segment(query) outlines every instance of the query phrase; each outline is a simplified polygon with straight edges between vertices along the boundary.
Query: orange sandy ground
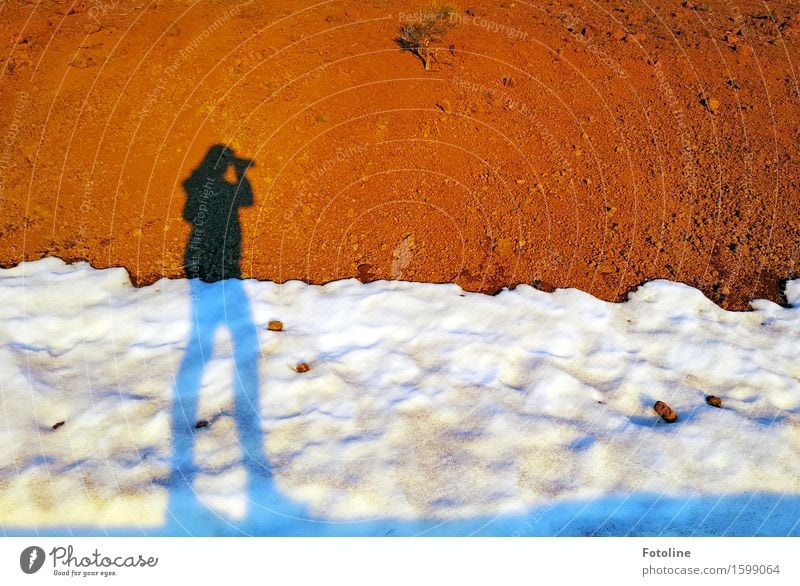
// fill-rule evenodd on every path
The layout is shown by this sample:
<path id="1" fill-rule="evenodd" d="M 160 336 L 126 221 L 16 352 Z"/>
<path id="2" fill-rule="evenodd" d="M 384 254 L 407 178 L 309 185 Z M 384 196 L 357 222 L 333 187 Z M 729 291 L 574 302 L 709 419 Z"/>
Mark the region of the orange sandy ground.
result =
<path id="1" fill-rule="evenodd" d="M 664 0 L 467 2 L 458 6 L 459 25 L 441 41 L 432 71 L 395 44 L 395 35 L 421 3 L 353 0 L 312 1 L 11 1 L 0 3 L 0 206 L 0 262 L 4 267 L 50 255 L 128 269 L 136 285 L 183 275 L 183 254 L 191 228 L 181 217 L 185 196 L 181 184 L 213 143 L 226 143 L 257 164 L 249 171 L 256 204 L 240 213 L 244 235 L 243 276 L 280 281 L 300 278 L 317 284 L 348 277 L 459 283 L 464 289 L 492 292 L 521 282 L 544 288 L 576 287 L 607 300 L 619 300 L 644 281 L 663 277 L 695 286 L 726 309 L 747 309 L 750 298 L 782 299 L 781 280 L 798 276 L 800 85 L 796 72 L 800 50 L 800 7 L 794 1 L 706 0 L 694 3 Z"/>

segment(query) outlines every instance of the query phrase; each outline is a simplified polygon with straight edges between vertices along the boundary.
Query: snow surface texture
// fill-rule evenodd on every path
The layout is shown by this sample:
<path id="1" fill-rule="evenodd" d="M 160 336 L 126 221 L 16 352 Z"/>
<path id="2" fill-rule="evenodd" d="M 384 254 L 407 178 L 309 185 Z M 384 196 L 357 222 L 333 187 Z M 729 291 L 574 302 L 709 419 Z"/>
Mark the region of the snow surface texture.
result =
<path id="1" fill-rule="evenodd" d="M 546 293 L 524 286 L 493 296 L 465 293 L 456 285 L 342 281 L 323 286 L 232 280 L 211 285 L 185 280 L 166 280 L 135 290 L 123 269 L 100 270 L 46 258 L 0 272 L 0 441 L 0 526 L 5 534 L 42 534 L 467 535 L 799 535 L 800 524 L 800 310 L 758 300 L 749 314 L 724 312 L 691 287 L 664 281 L 649 282 L 622 304 L 605 303 L 575 289 Z M 652 407 L 655 400 L 666 400 L 680 415 L 675 425 L 661 422 Z M 786 290 L 790 303 L 800 301 L 800 280 Z M 706 393 L 723 398 L 722 410 L 705 405 Z M 283 332 L 267 331 L 268 320 L 284 321 Z M 307 373 L 294 371 L 299 361 L 311 365 Z M 209 426 L 193 429 L 200 418 Z"/>

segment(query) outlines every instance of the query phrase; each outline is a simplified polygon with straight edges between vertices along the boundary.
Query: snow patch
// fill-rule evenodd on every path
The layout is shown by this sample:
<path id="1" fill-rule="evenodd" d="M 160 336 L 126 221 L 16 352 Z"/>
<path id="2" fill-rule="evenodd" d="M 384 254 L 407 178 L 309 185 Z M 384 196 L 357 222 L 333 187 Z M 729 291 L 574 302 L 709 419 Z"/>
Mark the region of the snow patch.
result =
<path id="1" fill-rule="evenodd" d="M 460 521 L 458 532 L 470 532 L 487 519 L 535 511 L 556 511 L 567 502 L 607 502 L 631 494 L 628 510 L 665 527 L 680 516 L 682 499 L 768 493 L 797 498 L 800 485 L 800 311 L 759 300 L 751 313 L 726 313 L 691 287 L 666 281 L 648 282 L 621 304 L 606 303 L 574 289 L 545 293 L 524 285 L 495 296 L 465 293 L 455 285 L 343 281 L 320 286 L 249 281 L 208 284 L 168 279 L 135 290 L 123 269 L 99 270 L 50 258 L 0 271 L 0 436 L 7 448 L 0 453 L 0 524 L 8 530 L 56 527 L 122 528 L 151 531 L 168 525 L 184 511 L 206 510 L 192 530 L 214 532 L 258 518 L 253 509 L 270 512 L 274 524 L 251 521 L 247 531 L 294 534 L 302 521 L 322 522 L 331 534 L 367 519 L 382 528 L 409 521 L 431 527 Z M 660 398 L 681 414 L 674 426 L 660 422 L 651 407 Z M 642 510 L 634 496 L 644 493 L 671 504 Z M 800 302 L 800 280 L 786 285 L 790 303 Z M 707 393 L 723 398 L 722 410 L 705 405 Z M 283 333 L 265 329 L 272 318 L 286 324 Z M 309 363 L 310 372 L 295 372 L 297 362 Z M 193 429 L 197 419 L 209 420 L 208 427 Z M 178 419 L 175 405 L 191 410 Z M 188 453 L 174 454 L 175 446 L 189 446 Z M 203 509 L 191 509 L 188 498 L 196 499 Z"/>

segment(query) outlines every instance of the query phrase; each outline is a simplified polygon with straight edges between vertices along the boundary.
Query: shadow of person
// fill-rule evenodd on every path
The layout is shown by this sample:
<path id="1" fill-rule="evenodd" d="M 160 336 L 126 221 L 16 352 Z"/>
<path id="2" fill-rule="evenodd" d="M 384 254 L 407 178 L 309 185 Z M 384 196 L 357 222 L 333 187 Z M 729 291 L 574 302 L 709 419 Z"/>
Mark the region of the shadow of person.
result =
<path id="1" fill-rule="evenodd" d="M 221 327 L 227 328 L 233 348 L 233 378 L 234 418 L 247 477 L 246 497 L 248 502 L 248 518 L 255 506 L 261 516 L 269 512 L 285 514 L 296 508 L 282 501 L 274 487 L 269 465 L 264 455 L 259 396 L 259 341 L 250 303 L 242 283 L 240 266 L 242 235 L 238 208 L 253 206 L 253 193 L 245 172 L 254 162 L 236 157 L 230 147 L 215 144 L 208 151 L 202 162 L 183 183 L 187 198 L 183 213 L 183 218 L 193 226 L 184 256 L 184 265 L 191 289 L 191 330 L 186 351 L 176 375 L 172 408 L 172 455 L 168 514 L 175 533 L 204 533 L 204 526 L 219 525 L 214 513 L 199 503 L 193 483 L 197 475 L 195 444 L 200 434 L 210 432 L 217 419 L 209 416 L 203 418 L 197 409 L 204 370 L 214 356 L 214 336 Z"/>
<path id="2" fill-rule="evenodd" d="M 184 266 L 187 277 L 210 283 L 232 278 L 241 279 L 240 265 L 242 234 L 238 211 L 242 207 L 253 206 L 253 195 L 251 186 L 246 174 L 247 169 L 253 165 L 253 161 L 236 157 L 231 148 L 225 145 L 215 145 L 210 147 L 202 162 L 183 183 L 187 198 L 182 217 L 193 226 L 184 254 Z"/>

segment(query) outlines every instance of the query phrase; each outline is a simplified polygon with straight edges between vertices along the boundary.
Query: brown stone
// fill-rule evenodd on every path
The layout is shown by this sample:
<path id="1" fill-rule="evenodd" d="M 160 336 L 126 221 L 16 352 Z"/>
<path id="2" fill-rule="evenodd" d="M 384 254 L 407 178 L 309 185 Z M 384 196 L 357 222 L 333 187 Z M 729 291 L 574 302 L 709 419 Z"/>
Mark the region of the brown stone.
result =
<path id="1" fill-rule="evenodd" d="M 296 372 L 301 373 L 305 373 L 309 371 L 311 367 L 306 363 L 302 362 L 297 364 L 295 368 Z"/>
<path id="2" fill-rule="evenodd" d="M 722 406 L 722 399 L 718 397 L 712 395 L 708 395 L 705 399 L 707 404 L 714 407 L 721 408 Z"/>
<path id="3" fill-rule="evenodd" d="M 654 409 L 661 417 L 665 422 L 670 423 L 674 423 L 678 418 L 678 414 L 668 405 L 662 401 L 658 400 L 654 405 Z"/>
<path id="4" fill-rule="evenodd" d="M 198 420 L 195 425 L 195 428 L 198 429 L 208 426 L 209 422 L 206 420 Z"/>
<path id="5" fill-rule="evenodd" d="M 75 56 L 69 64 L 70 66 L 82 69 L 90 68 L 96 65 L 92 57 L 86 52 L 80 49 Z"/>
<path id="6" fill-rule="evenodd" d="M 279 332 L 283 330 L 283 323 L 280 321 L 276 320 L 272 320 L 268 322 L 268 326 L 267 327 L 269 331 L 272 331 Z"/>

